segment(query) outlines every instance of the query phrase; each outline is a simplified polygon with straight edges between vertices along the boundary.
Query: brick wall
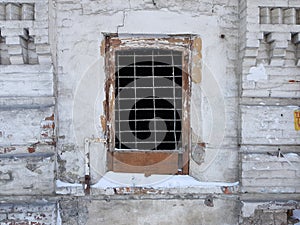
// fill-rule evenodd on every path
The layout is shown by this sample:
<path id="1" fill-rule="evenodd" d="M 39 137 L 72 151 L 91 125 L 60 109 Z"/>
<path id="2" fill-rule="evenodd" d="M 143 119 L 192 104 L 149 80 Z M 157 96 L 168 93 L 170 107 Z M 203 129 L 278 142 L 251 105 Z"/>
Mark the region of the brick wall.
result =
<path id="1" fill-rule="evenodd" d="M 295 193 L 299 193 L 299 132 L 295 131 L 293 114 L 294 110 L 298 109 L 300 89 L 299 84 L 288 80 L 299 80 L 300 70 L 298 64 L 298 38 L 299 28 L 296 10 L 300 4 L 295 1 L 241 1 L 240 5 L 241 17 L 240 31 L 244 41 L 240 44 L 241 74 L 240 92 L 241 96 L 240 102 L 241 134 L 240 164 L 241 190 L 246 201 L 241 209 L 247 211 L 247 204 L 256 202 L 256 209 L 262 200 L 278 200 L 282 198 L 289 200 L 295 199 Z M 276 217 L 286 216 L 286 211 L 276 212 L 276 210 L 258 211 L 253 210 L 251 222 L 244 220 L 242 224 L 287 224 L 286 218 L 282 219 Z M 267 195 L 276 192 L 275 196 Z"/>
<path id="2" fill-rule="evenodd" d="M 33 0 L 25 1 L 13 1 L 5 0 L 0 3 L 0 22 L 1 26 L 0 49 L 0 147 L 0 196 L 1 200 L 0 207 L 0 224 L 11 225 L 38 225 L 55 224 L 56 212 L 56 203 L 44 203 L 42 199 L 34 201 L 35 196 L 50 195 L 54 193 L 55 149 L 55 126 L 54 74 L 51 56 L 49 33 L 49 6 L 48 1 Z M 33 197 L 22 200 L 23 196 L 31 196 Z"/>
<path id="3" fill-rule="evenodd" d="M 3 225 L 54 225 L 56 221 L 56 204 L 50 203 L 35 203 L 31 204 L 21 203 L 10 203 L 8 204 L 0 204 L 0 224 Z"/>
<path id="4" fill-rule="evenodd" d="M 262 1 L 256 0 L 215 0 L 195 1 L 129 0 L 100 1 L 78 0 L 69 1 L 25 0 L 3 0 L 0 4 L 0 182 L 0 224 L 38 225 L 49 224 L 111 224 L 111 220 L 117 223 L 133 224 L 169 224 L 169 217 L 176 217 L 180 224 L 239 224 L 287 224 L 288 211 L 300 207 L 297 203 L 290 204 L 292 200 L 299 200 L 300 174 L 299 132 L 294 130 L 293 111 L 299 107 L 300 81 L 299 60 L 300 56 L 299 1 L 295 0 Z M 203 70 L 192 78 L 191 117 L 192 143 L 205 143 L 199 159 L 191 157 L 190 174 L 202 182 L 231 182 L 240 181 L 240 190 L 204 187 L 197 189 L 183 189 L 152 195 L 148 194 L 118 195 L 112 190 L 92 190 L 92 196 L 85 196 L 82 183 L 85 175 L 84 139 L 94 137 L 104 138 L 103 128 L 100 123 L 103 113 L 105 73 L 103 47 L 104 34 L 109 33 L 159 36 L 169 34 L 196 34 L 202 41 L 201 60 L 195 62 Z M 92 143 L 89 147 L 90 164 L 92 183 L 96 183 L 106 171 L 106 149 L 104 143 Z M 214 200 L 213 208 L 204 204 L 208 195 Z M 56 187 L 56 179 L 66 182 L 66 187 Z M 159 215 L 160 209 L 168 209 Z M 275 200 L 282 203 L 273 204 Z"/>

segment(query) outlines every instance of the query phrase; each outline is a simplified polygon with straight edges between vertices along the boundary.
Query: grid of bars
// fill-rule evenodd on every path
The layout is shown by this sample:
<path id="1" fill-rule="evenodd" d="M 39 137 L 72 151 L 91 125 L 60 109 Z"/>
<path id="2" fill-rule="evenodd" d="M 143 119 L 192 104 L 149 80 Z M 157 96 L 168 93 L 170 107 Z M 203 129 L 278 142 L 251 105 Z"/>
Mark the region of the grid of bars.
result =
<path id="1" fill-rule="evenodd" d="M 181 126 L 182 104 L 182 52 L 170 50 L 144 49 L 137 49 L 133 50 L 116 51 L 115 80 L 115 149 L 152 150 L 178 150 L 181 146 Z"/>

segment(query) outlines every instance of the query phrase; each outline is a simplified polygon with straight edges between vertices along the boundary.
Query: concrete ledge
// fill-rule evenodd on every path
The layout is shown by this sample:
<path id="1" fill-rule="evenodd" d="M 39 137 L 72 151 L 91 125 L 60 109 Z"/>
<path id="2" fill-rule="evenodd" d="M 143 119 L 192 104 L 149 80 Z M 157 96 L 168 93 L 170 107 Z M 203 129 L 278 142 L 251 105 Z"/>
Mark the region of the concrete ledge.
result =
<path id="1" fill-rule="evenodd" d="M 272 97 L 272 98 L 267 97 L 265 98 L 244 97 L 240 99 L 240 103 L 241 105 L 256 106 L 298 106 L 299 104 L 299 98 L 276 98 Z"/>
<path id="2" fill-rule="evenodd" d="M 0 97 L 0 110 L 7 110 L 19 108 L 25 109 L 42 108 L 51 107 L 55 105 L 55 98 L 51 96 L 47 97 L 47 96 L 43 97 Z"/>

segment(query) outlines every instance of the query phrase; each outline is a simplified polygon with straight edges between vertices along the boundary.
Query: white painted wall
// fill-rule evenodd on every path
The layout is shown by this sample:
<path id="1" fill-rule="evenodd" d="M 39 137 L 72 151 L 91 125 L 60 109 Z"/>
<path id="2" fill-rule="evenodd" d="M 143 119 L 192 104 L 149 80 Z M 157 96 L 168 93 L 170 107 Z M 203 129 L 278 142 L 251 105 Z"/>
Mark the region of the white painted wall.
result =
<path id="1" fill-rule="evenodd" d="M 229 69 L 235 67 L 237 35 L 237 17 L 231 16 L 237 8 L 237 4 L 233 2 L 227 6 L 220 2 L 214 13 L 210 11 L 195 16 L 191 9 L 181 10 L 183 6 L 170 3 L 166 6 L 159 3 L 154 7 L 152 3 L 146 3 L 151 9 L 145 8 L 139 3 L 135 2 L 128 8 L 123 4 L 124 9 L 120 11 L 110 5 L 114 10 L 102 9 L 103 4 L 82 4 L 83 15 L 76 4 L 58 3 L 58 30 L 57 34 L 58 46 L 59 87 L 58 92 L 58 112 L 60 116 L 59 135 L 66 137 L 58 142 L 58 152 L 62 150 L 64 145 L 75 144 L 76 148 L 69 152 L 61 152 L 60 157 L 67 161 L 67 170 L 73 176 L 65 179 L 72 181 L 78 180 L 83 174 L 83 141 L 85 137 L 103 137 L 100 126 L 99 119 L 103 113 L 102 104 L 104 97 L 104 89 L 103 85 L 105 81 L 104 62 L 104 56 L 100 56 L 100 46 L 103 39 L 103 33 L 136 34 L 152 35 L 171 34 L 194 34 L 199 36 L 203 42 L 202 59 L 203 69 L 202 80 L 200 84 L 193 83 L 191 116 L 192 120 L 192 128 L 196 135 L 199 142 L 207 143 L 205 162 L 200 166 L 196 163 L 191 163 L 191 174 L 201 180 L 208 181 L 232 181 L 236 179 L 235 174 L 224 174 L 224 167 L 228 165 L 221 164 L 216 167 L 218 158 L 226 158 L 229 162 L 228 167 L 237 168 L 236 134 L 237 120 L 233 121 L 226 118 L 236 117 L 237 101 L 233 102 L 234 107 L 228 108 L 227 103 L 237 96 L 237 85 L 235 71 Z M 102 144 L 96 144 L 99 150 L 90 158 L 102 161 L 93 160 L 92 168 L 100 174 L 104 172 L 105 164 L 105 152 Z M 226 18 L 234 29 L 229 31 L 221 21 Z M 224 33 L 225 39 L 219 38 Z M 222 145 L 226 145 L 226 150 L 223 149 Z"/>

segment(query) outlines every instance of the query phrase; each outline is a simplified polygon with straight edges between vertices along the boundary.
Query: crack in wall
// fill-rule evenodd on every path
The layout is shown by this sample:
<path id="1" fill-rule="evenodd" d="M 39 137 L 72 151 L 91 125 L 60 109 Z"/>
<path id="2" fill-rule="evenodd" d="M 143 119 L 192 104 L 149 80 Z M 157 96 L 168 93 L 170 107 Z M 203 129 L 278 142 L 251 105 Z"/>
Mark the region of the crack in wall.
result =
<path id="1" fill-rule="evenodd" d="M 117 28 L 117 33 L 116 31 L 117 35 L 119 33 L 119 29 L 125 26 L 126 12 L 124 9 L 123 13 L 122 24 L 118 25 Z"/>

